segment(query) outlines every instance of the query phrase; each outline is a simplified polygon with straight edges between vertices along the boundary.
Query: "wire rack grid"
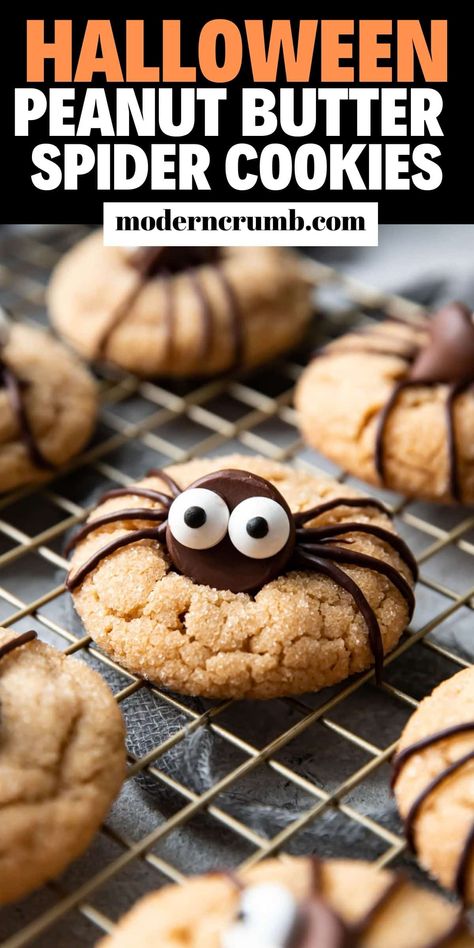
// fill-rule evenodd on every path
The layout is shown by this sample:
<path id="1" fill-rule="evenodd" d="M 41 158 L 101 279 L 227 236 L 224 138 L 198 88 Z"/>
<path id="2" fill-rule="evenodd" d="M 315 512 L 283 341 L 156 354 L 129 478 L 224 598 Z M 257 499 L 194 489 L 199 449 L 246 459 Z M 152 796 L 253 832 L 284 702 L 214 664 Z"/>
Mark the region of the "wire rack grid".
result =
<path id="1" fill-rule="evenodd" d="M 88 853 L 59 879 L 17 906 L 0 910 L 0 937 L 5 948 L 29 945 L 90 945 L 113 928 L 118 916 L 140 895 L 169 881 L 181 882 L 187 874 L 224 865 L 247 866 L 269 855 L 315 851 L 328 855 L 359 855 L 381 866 L 407 864 L 412 873 L 418 872 L 408 853 L 388 787 L 388 764 L 403 724 L 421 697 L 440 681 L 473 662 L 472 611 L 474 600 L 474 514 L 465 508 L 441 508 L 406 500 L 388 491 L 370 490 L 394 508 L 398 528 L 414 549 L 421 567 L 417 609 L 410 629 L 387 660 L 383 686 L 376 688 L 371 671 L 323 693 L 270 702 L 255 709 L 239 702 L 198 702 L 164 692 L 130 675 L 99 651 L 73 618 L 64 584 L 67 563 L 62 554 L 65 533 L 87 516 L 94 495 L 113 485 L 127 485 L 151 466 L 186 460 L 195 455 L 255 452 L 359 486 L 358 482 L 301 444 L 291 403 L 293 387 L 310 350 L 307 341 L 303 351 L 255 373 L 196 383 L 158 384 L 111 372 L 101 374 L 102 413 L 97 435 L 83 455 L 41 488 L 25 488 L 0 498 L 0 623 L 19 630 L 33 626 L 45 640 L 95 665 L 111 684 L 124 713 L 152 695 L 163 717 L 173 716 L 173 729 L 157 733 L 141 754 L 131 740 L 126 786 Z M 22 321 L 45 324 L 44 292 L 50 271 L 60 255 L 86 231 L 78 227 L 54 227 L 39 231 L 22 230 L 5 238 L 1 247 L 0 302 Z M 380 318 L 382 312 L 395 312 L 408 320 L 416 319 L 420 307 L 408 300 L 375 292 L 323 264 L 312 264 L 326 303 L 314 329 L 318 343 L 354 324 Z M 194 786 L 187 767 L 194 744 L 204 736 L 211 741 L 216 765 L 206 782 Z"/>

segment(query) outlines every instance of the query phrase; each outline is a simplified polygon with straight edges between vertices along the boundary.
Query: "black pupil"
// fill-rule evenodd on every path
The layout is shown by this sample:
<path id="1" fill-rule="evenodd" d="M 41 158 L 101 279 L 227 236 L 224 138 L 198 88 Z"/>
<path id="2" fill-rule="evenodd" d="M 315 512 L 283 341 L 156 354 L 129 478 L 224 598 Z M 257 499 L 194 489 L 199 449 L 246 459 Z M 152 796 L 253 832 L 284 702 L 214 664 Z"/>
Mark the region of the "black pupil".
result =
<path id="1" fill-rule="evenodd" d="M 199 528 L 205 524 L 207 518 L 205 510 L 199 506 L 191 506 L 184 512 L 184 521 L 187 526 L 194 529 Z"/>
<path id="2" fill-rule="evenodd" d="M 252 518 L 247 522 L 246 529 L 249 536 L 255 539 L 260 539 L 264 537 L 268 534 L 269 529 L 267 519 L 257 516 Z"/>

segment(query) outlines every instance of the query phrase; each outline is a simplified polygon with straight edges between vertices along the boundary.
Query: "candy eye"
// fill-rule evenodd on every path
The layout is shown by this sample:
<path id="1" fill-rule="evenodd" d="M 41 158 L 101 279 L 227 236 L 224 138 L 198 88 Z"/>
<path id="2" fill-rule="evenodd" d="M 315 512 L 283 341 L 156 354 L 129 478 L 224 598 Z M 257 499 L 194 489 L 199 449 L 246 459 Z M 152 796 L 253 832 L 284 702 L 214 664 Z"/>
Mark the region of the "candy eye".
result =
<path id="1" fill-rule="evenodd" d="M 263 497 L 252 497 L 243 501 L 235 507 L 230 516 L 228 528 L 229 536 L 234 546 L 245 556 L 256 559 L 262 559 L 271 557 L 278 553 L 285 545 L 290 533 L 290 523 L 287 513 L 281 505 L 272 499 Z"/>
<path id="2" fill-rule="evenodd" d="M 190 488 L 179 495 L 171 504 L 168 515 L 168 526 L 174 538 L 185 547 L 198 550 L 211 548 L 219 543 L 226 534 L 229 520 L 229 510 L 223 499 L 216 492 L 203 488 Z"/>

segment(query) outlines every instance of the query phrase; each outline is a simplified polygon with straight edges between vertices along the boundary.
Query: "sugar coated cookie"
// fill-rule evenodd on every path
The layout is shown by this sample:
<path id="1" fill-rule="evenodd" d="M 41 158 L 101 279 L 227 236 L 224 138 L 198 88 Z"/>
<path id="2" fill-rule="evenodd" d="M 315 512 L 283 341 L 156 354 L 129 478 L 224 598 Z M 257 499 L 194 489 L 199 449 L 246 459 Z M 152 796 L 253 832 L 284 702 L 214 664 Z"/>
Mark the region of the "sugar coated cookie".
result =
<path id="1" fill-rule="evenodd" d="M 101 677 L 80 661 L 66 656 L 47 645 L 35 640 L 35 632 L 17 634 L 0 628 L 0 905 L 18 899 L 55 876 L 85 850 L 121 786 L 125 769 L 124 730 L 121 715 L 111 693 Z"/>
<path id="2" fill-rule="evenodd" d="M 101 948 L 182 948 L 442 948 L 467 948 L 474 945 L 474 939 L 458 909 L 435 894 L 414 886 L 404 878 L 388 871 L 376 871 L 368 862 L 333 860 L 320 862 L 314 858 L 285 858 L 281 860 L 268 860 L 241 874 L 217 873 L 195 878 L 180 886 L 169 886 L 144 898 L 119 923 L 113 934 L 100 942 Z"/>
<path id="3" fill-rule="evenodd" d="M 225 248 L 104 248 L 101 232 L 96 232 L 81 241 L 60 262 L 53 276 L 49 294 L 51 317 L 56 329 L 88 360 L 107 360 L 141 376 L 207 376 L 238 367 L 252 367 L 291 348 L 300 339 L 313 310 L 311 281 L 303 258 L 284 248 L 245 247 Z"/>
<path id="4" fill-rule="evenodd" d="M 463 305 L 455 303 L 445 307 L 432 317 L 416 326 L 391 320 L 342 337 L 321 351 L 303 373 L 296 392 L 296 405 L 303 434 L 310 444 L 355 475 L 371 483 L 382 485 L 410 496 L 446 502 L 474 503 L 474 323 L 472 313 Z"/>
<path id="5" fill-rule="evenodd" d="M 453 889 L 468 903 L 474 903 L 474 667 L 460 672 L 437 687 L 429 697 L 425 698 L 409 720 L 403 732 L 395 759 L 393 785 L 398 806 L 405 823 L 407 837 L 423 866 L 445 886 Z"/>
<path id="6" fill-rule="evenodd" d="M 265 698 L 323 688 L 374 664 L 379 677 L 384 654 L 395 646 L 412 613 L 416 564 L 405 543 L 394 532 L 388 511 L 377 501 L 338 484 L 263 458 L 236 455 L 215 459 L 198 459 L 155 472 L 136 484 L 108 492 L 69 545 L 75 549 L 68 584 L 87 630 L 107 653 L 133 672 L 178 692 L 214 697 Z"/>
<path id="7" fill-rule="evenodd" d="M 97 412 L 97 389 L 91 375 L 63 345 L 41 330 L 3 320 L 0 312 L 0 492 L 42 479 L 67 462 L 80 451 L 92 434 Z"/>

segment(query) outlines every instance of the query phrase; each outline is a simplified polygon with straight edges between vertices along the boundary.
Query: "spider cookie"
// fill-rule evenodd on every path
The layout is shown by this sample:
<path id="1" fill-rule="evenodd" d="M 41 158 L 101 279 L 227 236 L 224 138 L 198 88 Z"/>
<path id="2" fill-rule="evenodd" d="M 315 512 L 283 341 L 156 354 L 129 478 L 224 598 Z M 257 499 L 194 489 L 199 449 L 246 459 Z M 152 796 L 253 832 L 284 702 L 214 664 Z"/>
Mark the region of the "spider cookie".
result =
<path id="1" fill-rule="evenodd" d="M 53 275 L 49 296 L 52 323 L 68 342 L 89 360 L 106 360 L 141 376 L 206 376 L 240 367 L 247 368 L 268 360 L 290 348 L 299 340 L 313 311 L 312 287 L 303 258 L 286 249 L 254 247 L 248 248 L 116 248 L 104 247 L 101 232 L 96 232 L 83 240 L 63 258 Z"/>
<path id="2" fill-rule="evenodd" d="M 337 484 L 262 458 L 236 455 L 217 459 L 199 459 L 154 472 L 135 485 L 109 491 L 70 545 L 75 551 L 67 584 L 87 630 L 107 653 L 133 672 L 178 692 L 211 697 L 266 698 L 324 688 L 374 664 L 379 678 L 384 654 L 394 647 L 412 615 L 416 564 L 404 542 L 394 532 L 387 510 L 378 502 Z"/>
<path id="3" fill-rule="evenodd" d="M 18 899 L 55 876 L 84 851 L 101 823 L 123 780 L 125 768 L 124 728 L 117 705 L 102 678 L 81 662 L 70 658 L 45 644 L 35 641 L 34 631 L 17 635 L 10 630 L 0 630 L 0 905 Z"/>
<path id="4" fill-rule="evenodd" d="M 415 327 L 390 319 L 367 330 L 350 333 L 322 350 L 304 372 L 297 388 L 296 403 L 302 432 L 309 443 L 358 477 L 411 496 L 446 502 L 474 503 L 474 323 L 472 314 L 461 304 L 453 303 Z"/>
<path id="5" fill-rule="evenodd" d="M 87 442 L 93 430 L 97 411 L 97 395 L 95 383 L 89 373 L 64 346 L 42 331 L 31 327 L 7 322 L 0 311 L 0 491 L 6 491 L 26 483 L 40 480 L 70 460 Z"/>
<path id="6" fill-rule="evenodd" d="M 432 893 L 416 887 L 405 879 L 391 872 L 377 871 L 367 862 L 334 860 L 321 862 L 314 858 L 288 858 L 284 860 L 267 860 L 241 874 L 215 873 L 189 880 L 181 886 L 168 886 L 145 897 L 125 916 L 111 935 L 100 942 L 101 948 L 155 948 L 270 948 L 442 948 L 467 948 L 474 945 L 474 939 L 457 908 Z"/>
<path id="7" fill-rule="evenodd" d="M 404 821 L 407 838 L 423 866 L 445 886 L 456 890 L 460 898 L 469 903 L 474 903 L 474 667 L 460 672 L 437 687 L 430 696 L 424 699 L 408 722 L 402 734 L 394 764 L 393 786 L 398 806 Z"/>

